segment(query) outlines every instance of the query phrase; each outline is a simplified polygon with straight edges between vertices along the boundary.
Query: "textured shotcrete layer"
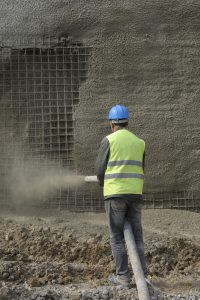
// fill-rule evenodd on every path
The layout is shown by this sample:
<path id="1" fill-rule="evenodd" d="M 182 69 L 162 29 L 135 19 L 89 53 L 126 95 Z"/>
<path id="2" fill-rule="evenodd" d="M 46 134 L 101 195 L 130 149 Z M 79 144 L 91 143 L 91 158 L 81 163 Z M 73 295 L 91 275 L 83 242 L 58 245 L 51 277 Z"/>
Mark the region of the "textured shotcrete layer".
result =
<path id="1" fill-rule="evenodd" d="M 0 34 L 9 39 L 12 45 L 19 36 L 35 35 L 56 36 L 69 35 L 75 40 L 80 40 L 84 45 L 93 47 L 93 52 L 89 64 L 88 80 L 80 87 L 80 104 L 75 113 L 76 124 L 75 133 L 75 152 L 77 169 L 83 173 L 93 173 L 93 168 L 98 146 L 103 136 L 109 133 L 109 128 L 105 120 L 108 109 L 115 103 L 121 103 L 127 105 L 131 113 L 130 128 L 146 140 L 146 191 L 198 190 L 200 175 L 199 145 L 200 107 L 199 100 L 200 88 L 199 90 L 200 22 L 199 16 L 200 10 L 200 4 L 198 0 L 168 1 L 163 0 L 151 1 L 139 0 L 129 1 L 62 1 L 58 0 L 38 1 L 7 1 L 2 2 L 0 12 Z"/>

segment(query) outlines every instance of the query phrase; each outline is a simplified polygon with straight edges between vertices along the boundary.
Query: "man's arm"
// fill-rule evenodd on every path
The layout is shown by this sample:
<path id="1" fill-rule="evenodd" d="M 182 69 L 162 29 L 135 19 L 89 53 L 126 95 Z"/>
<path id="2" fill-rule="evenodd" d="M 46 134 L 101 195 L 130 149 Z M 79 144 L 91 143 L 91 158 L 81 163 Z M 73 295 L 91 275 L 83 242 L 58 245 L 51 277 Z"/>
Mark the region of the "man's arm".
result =
<path id="1" fill-rule="evenodd" d="M 107 166 L 108 160 L 109 158 L 110 148 L 108 139 L 105 137 L 102 141 L 100 145 L 99 150 L 98 156 L 95 165 L 95 172 L 99 181 L 101 187 L 102 186 L 104 185 L 104 177 Z"/>

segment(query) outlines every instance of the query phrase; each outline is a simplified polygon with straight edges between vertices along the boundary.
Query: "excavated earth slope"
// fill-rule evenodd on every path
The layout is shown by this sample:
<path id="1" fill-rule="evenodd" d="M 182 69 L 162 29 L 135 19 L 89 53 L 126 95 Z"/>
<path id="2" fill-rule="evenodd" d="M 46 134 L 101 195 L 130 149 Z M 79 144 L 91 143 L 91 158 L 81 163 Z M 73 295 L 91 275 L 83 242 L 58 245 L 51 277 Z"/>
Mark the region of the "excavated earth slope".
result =
<path id="1" fill-rule="evenodd" d="M 34 299 L 38 300 L 79 299 L 137 299 L 136 287 L 133 283 L 133 289 L 125 290 L 110 287 L 107 282 L 107 278 L 114 269 L 106 223 L 105 214 L 77 213 L 52 211 L 40 212 L 35 213 L 23 212 L 23 217 L 16 213 L 2 213 L 0 221 L 0 299 Z M 200 236 L 199 231 L 200 215 L 192 212 L 163 210 L 144 210 L 143 217 L 146 256 L 153 282 L 157 288 L 160 299 L 200 299 Z"/>

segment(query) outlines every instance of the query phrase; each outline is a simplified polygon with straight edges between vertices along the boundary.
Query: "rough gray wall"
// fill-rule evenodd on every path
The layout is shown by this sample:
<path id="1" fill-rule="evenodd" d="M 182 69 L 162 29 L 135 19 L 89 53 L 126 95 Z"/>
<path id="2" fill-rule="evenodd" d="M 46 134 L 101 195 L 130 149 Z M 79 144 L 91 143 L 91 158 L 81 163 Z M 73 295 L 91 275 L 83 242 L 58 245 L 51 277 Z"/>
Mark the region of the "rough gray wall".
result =
<path id="1" fill-rule="evenodd" d="M 89 68 L 88 79 L 82 86 L 80 90 L 80 104 L 75 114 L 76 120 L 76 160 L 78 169 L 83 173 L 92 173 L 98 146 L 103 136 L 109 133 L 109 127 L 105 120 L 108 110 L 113 104 L 120 103 L 127 105 L 131 112 L 131 129 L 137 134 L 144 138 L 146 142 L 146 191 L 164 190 L 168 191 L 188 189 L 199 190 L 200 171 L 200 123 L 199 119 L 200 111 L 199 97 L 200 70 L 199 66 L 200 58 L 200 4 L 198 0 L 168 0 L 94 1 L 90 0 L 80 1 L 53 0 L 41 1 L 4 0 L 0 6 L 0 34 L 6 36 L 12 40 L 21 35 L 53 35 L 58 36 L 66 34 L 88 46 L 94 46 Z"/>

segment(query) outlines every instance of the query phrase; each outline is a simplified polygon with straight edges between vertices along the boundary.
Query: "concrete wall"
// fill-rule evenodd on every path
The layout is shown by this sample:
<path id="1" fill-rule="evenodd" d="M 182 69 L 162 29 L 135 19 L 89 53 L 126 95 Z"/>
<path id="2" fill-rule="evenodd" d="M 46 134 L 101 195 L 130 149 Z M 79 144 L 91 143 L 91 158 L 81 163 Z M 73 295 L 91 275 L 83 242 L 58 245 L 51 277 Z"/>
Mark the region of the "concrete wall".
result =
<path id="1" fill-rule="evenodd" d="M 109 127 L 105 120 L 109 108 L 116 103 L 127 105 L 131 113 L 130 129 L 146 140 L 146 191 L 169 191 L 189 189 L 199 190 L 200 171 L 200 103 L 199 99 L 200 93 L 200 70 L 199 66 L 200 58 L 200 2 L 196 0 L 143 0 L 119 1 L 92 0 L 78 1 L 55 0 L 39 1 L 6 0 L 1 2 L 0 9 L 0 34 L 9 39 L 11 45 L 20 36 L 35 35 L 56 36 L 69 35 L 75 40 L 79 40 L 86 46 L 93 46 L 93 50 L 89 65 L 88 80 L 80 87 L 80 99 L 79 106 L 75 113 L 76 122 L 75 143 L 76 164 L 78 169 L 84 174 L 92 174 L 98 146 L 104 135 L 109 133 Z"/>

